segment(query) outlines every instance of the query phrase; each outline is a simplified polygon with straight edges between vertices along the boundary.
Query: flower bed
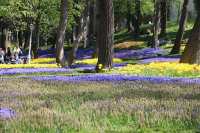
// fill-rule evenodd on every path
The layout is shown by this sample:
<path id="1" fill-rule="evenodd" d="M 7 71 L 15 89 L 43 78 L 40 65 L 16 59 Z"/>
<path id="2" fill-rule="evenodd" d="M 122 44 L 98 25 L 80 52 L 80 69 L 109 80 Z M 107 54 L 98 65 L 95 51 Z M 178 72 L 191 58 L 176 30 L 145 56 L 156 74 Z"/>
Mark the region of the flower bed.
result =
<path id="1" fill-rule="evenodd" d="M 93 65 L 91 64 L 96 65 L 98 60 L 97 58 L 96 58 L 92 59 L 87 59 L 76 61 L 77 64 L 88 64 Z M 113 59 L 114 63 L 122 63 L 123 61 L 122 60 L 118 58 L 115 58 Z"/>
<path id="2" fill-rule="evenodd" d="M 56 63 L 56 59 L 54 58 L 40 58 L 36 59 L 33 59 L 31 63 L 34 64 L 49 64 Z"/>
<path id="3" fill-rule="evenodd" d="M 89 74 L 89 75 L 71 76 L 44 76 L 26 77 L 23 78 L 32 78 L 33 80 L 46 81 L 63 81 L 68 82 L 75 81 L 73 82 L 91 81 L 145 81 L 155 83 L 181 83 L 196 84 L 200 84 L 200 79 L 198 78 L 178 78 L 160 77 L 152 77 L 134 76 L 127 75 L 113 74 Z"/>
<path id="4" fill-rule="evenodd" d="M 59 73 L 64 72 L 62 73 L 71 72 L 73 71 L 71 69 L 59 68 L 13 68 L 11 69 L 0 69 L 0 75 L 9 75 L 20 74 L 24 74 L 39 73 L 48 73 L 46 72 L 51 73 Z"/>
<path id="5" fill-rule="evenodd" d="M 148 64 L 128 65 L 126 66 L 121 68 L 115 69 L 111 72 L 113 73 L 124 74 L 128 74 L 142 76 L 159 76 L 176 77 L 200 77 L 200 66 L 196 65 L 182 64 L 174 62 L 156 62 Z"/>
<path id="6" fill-rule="evenodd" d="M 1 63 L 0 68 L 5 68 L 3 69 L 8 68 L 6 69 L 13 68 L 58 68 L 57 64 L 2 64 Z"/>
<path id="7" fill-rule="evenodd" d="M 148 58 L 157 57 L 159 55 L 164 55 L 168 53 L 166 51 L 162 49 L 146 48 L 145 49 L 137 50 L 122 50 L 115 52 L 115 56 L 116 58 L 125 59 L 139 59 Z"/>

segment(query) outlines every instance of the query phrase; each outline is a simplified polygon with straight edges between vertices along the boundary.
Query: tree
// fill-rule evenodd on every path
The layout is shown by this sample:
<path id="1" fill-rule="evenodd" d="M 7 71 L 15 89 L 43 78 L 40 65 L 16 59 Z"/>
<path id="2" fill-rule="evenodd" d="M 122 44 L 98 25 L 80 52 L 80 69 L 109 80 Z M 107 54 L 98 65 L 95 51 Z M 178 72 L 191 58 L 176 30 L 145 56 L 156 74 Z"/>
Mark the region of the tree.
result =
<path id="1" fill-rule="evenodd" d="M 131 0 L 127 0 L 127 24 L 128 32 L 134 32 L 133 24 L 132 23 L 132 19 L 131 6 Z"/>
<path id="2" fill-rule="evenodd" d="M 195 4 L 197 8 L 197 14 L 198 14 L 196 19 L 195 24 L 193 28 L 192 32 L 187 45 L 181 58 L 180 62 L 182 63 L 199 64 L 200 64 L 200 10 L 199 12 L 200 6 L 200 2 L 199 0 L 195 0 Z"/>
<path id="3" fill-rule="evenodd" d="M 61 12 L 60 13 L 60 19 L 57 36 L 56 49 L 56 60 L 57 64 L 62 65 L 60 66 L 64 67 L 66 62 L 64 52 L 64 44 L 65 36 L 67 21 L 67 0 L 61 0 L 60 7 Z"/>
<path id="4" fill-rule="evenodd" d="M 161 0 L 160 5 L 161 3 L 161 33 L 160 33 L 163 37 L 166 33 L 167 21 L 167 14 L 168 8 L 167 10 L 168 4 L 168 0 Z"/>
<path id="5" fill-rule="evenodd" d="M 99 69 L 106 68 L 112 68 L 113 62 L 113 55 L 114 51 L 113 50 L 114 32 L 114 19 L 113 4 L 112 0 L 98 0 L 97 3 L 98 1 L 99 19 L 99 27 L 97 33 L 97 37 L 98 55 L 98 60 L 96 70 L 98 71 Z"/>
<path id="6" fill-rule="evenodd" d="M 153 34 L 153 42 L 152 47 L 155 48 L 159 47 L 159 40 L 158 35 L 159 37 L 160 24 L 161 14 L 160 9 L 161 3 L 160 5 L 160 0 L 154 0 L 154 19 Z"/>
<path id="7" fill-rule="evenodd" d="M 187 20 L 188 14 L 188 10 L 189 0 L 184 0 L 182 11 L 179 23 L 179 28 L 177 33 L 175 42 L 171 52 L 171 54 L 178 54 L 180 52 L 181 44 L 181 40 L 182 40 L 185 28 L 185 25 Z"/>
<path id="8" fill-rule="evenodd" d="M 134 21 L 135 19 L 134 23 L 134 27 L 135 31 L 134 31 L 136 36 L 138 36 L 140 34 L 140 30 L 141 18 L 141 0 L 135 0 L 135 17 Z"/>

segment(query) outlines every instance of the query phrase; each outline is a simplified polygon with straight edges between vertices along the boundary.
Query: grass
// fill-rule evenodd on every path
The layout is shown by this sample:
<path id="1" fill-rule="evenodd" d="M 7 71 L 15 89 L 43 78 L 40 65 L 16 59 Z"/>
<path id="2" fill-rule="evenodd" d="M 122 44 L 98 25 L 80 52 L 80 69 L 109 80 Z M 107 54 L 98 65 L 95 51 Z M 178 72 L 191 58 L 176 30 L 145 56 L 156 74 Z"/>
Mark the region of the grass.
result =
<path id="1" fill-rule="evenodd" d="M 50 133 L 59 132 L 79 132 L 83 133 L 106 132 L 137 132 L 141 133 L 160 132 L 183 132 L 192 133 L 199 130 L 200 102 L 199 96 L 200 90 L 198 85 L 162 84 L 153 84 L 146 82 L 124 82 L 122 83 L 118 82 L 114 83 L 108 82 L 90 82 L 68 83 L 52 81 L 34 81 L 26 79 L 1 79 L 0 91 L 1 103 L 1 107 L 9 107 L 16 111 L 17 115 L 16 117 L 10 120 L 0 120 L 0 132 L 34 132 L 41 133 L 46 132 Z"/>

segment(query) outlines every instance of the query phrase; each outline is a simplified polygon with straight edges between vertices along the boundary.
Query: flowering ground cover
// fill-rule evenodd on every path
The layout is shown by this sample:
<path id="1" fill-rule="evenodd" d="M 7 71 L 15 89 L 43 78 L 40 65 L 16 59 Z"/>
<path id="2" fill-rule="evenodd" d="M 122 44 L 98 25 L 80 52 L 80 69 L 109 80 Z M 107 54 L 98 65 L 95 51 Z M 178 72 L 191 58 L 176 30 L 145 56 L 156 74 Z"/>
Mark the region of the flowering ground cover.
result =
<path id="1" fill-rule="evenodd" d="M 24 74 L 39 73 L 66 73 L 73 72 L 73 70 L 64 68 L 16 68 L 14 69 L 0 69 L 0 75 L 7 75 L 20 74 Z"/>
<path id="2" fill-rule="evenodd" d="M 112 72 L 112 73 L 125 74 L 140 76 L 157 76 L 174 77 L 200 77 L 200 66 L 198 65 L 181 64 L 177 62 L 152 62 L 154 63 L 146 64 L 142 64 L 130 65 L 130 64 L 124 67 L 115 69 Z"/>
<path id="3" fill-rule="evenodd" d="M 34 80 L 41 81 L 61 81 L 70 82 L 74 82 L 95 81 L 103 81 L 116 82 L 131 81 L 135 81 L 148 82 L 160 84 L 163 83 L 175 84 L 173 83 L 192 84 L 200 84 L 200 78 L 179 78 L 161 77 L 154 77 L 140 76 L 136 76 L 117 74 L 85 74 L 81 75 L 63 76 L 51 76 L 53 75 L 47 76 L 24 76 L 20 78 L 30 78 Z"/>
<path id="4" fill-rule="evenodd" d="M 182 84 L 176 83 L 172 84 L 165 83 L 157 84 L 146 81 L 121 81 L 117 82 L 99 81 L 90 82 L 86 81 L 82 82 L 68 82 L 68 83 L 60 81 L 39 81 L 19 78 L 17 79 L 0 79 L 0 101 L 1 108 L 6 109 L 1 111 L 0 119 L 0 132 L 35 132 L 39 133 L 50 132 L 68 132 L 72 133 L 79 132 L 85 133 L 102 132 L 139 132 L 143 133 L 158 132 L 179 132 L 192 133 L 200 131 L 200 86 L 196 84 Z M 2 120 L 6 115 L 10 111 L 15 113 L 11 117 L 7 117 L 8 120 Z"/>

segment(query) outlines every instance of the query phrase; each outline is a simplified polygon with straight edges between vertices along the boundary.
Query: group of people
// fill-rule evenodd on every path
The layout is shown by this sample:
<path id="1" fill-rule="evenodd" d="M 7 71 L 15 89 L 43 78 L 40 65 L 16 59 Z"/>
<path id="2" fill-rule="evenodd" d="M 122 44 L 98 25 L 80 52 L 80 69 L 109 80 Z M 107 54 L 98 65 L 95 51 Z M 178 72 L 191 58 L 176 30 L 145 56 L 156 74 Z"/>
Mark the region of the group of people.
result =
<path id="1" fill-rule="evenodd" d="M 21 58 L 20 58 L 22 55 L 23 54 L 21 49 L 18 47 L 17 49 L 16 47 L 12 49 L 9 47 L 5 50 L 1 48 L 0 49 L 0 64 L 21 64 L 22 62 Z"/>

